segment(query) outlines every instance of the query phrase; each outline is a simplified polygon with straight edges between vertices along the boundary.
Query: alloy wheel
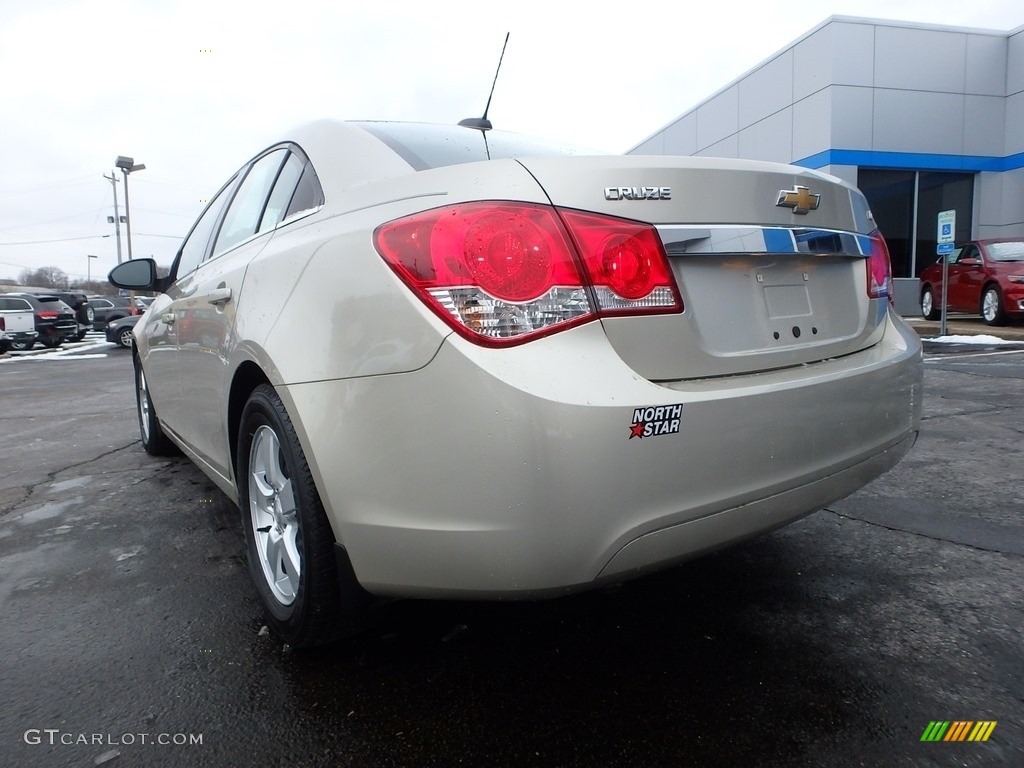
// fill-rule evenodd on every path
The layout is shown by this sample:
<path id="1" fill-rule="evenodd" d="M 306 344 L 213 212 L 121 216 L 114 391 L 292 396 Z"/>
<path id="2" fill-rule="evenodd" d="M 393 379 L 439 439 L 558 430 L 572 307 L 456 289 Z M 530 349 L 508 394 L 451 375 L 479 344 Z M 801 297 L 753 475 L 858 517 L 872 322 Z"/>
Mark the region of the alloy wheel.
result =
<path id="1" fill-rule="evenodd" d="M 276 601 L 286 606 L 294 602 L 299 586 L 302 566 L 299 539 L 300 526 L 292 484 L 277 434 L 267 425 L 259 427 L 253 436 L 249 458 L 249 505 L 257 553 L 264 577 Z"/>

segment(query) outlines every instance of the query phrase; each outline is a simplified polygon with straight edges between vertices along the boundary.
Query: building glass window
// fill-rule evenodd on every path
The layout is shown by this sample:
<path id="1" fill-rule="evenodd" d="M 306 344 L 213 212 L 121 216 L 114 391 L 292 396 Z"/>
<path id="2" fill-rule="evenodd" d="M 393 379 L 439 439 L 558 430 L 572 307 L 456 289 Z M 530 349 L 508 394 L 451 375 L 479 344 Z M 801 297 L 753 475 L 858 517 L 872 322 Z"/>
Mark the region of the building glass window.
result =
<path id="1" fill-rule="evenodd" d="M 970 173 L 915 171 L 861 168 L 858 173 L 858 185 L 868 199 L 872 212 L 889 249 L 894 278 L 917 277 L 928 266 L 936 261 L 937 229 L 937 218 L 939 211 L 956 210 L 956 242 L 961 243 L 970 239 L 972 230 L 974 174 Z M 915 189 L 917 214 L 915 219 Z"/>

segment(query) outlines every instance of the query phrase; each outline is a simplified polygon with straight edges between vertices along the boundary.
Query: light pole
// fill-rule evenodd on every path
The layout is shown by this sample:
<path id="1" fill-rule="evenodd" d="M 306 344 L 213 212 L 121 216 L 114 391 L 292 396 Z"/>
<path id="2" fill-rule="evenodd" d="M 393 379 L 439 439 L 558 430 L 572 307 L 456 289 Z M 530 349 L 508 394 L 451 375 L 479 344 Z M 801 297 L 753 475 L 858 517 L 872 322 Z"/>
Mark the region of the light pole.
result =
<path id="1" fill-rule="evenodd" d="M 100 258 L 96 255 L 87 255 L 87 282 L 91 282 L 91 260 Z"/>
<path id="2" fill-rule="evenodd" d="M 121 169 L 123 173 L 125 189 L 126 229 L 126 234 L 128 249 L 128 259 L 132 260 L 131 220 L 129 206 L 128 177 L 131 172 L 142 170 L 146 167 L 144 164 L 135 164 L 133 158 L 124 156 L 118 156 L 115 162 L 115 166 Z"/>
<path id="3" fill-rule="evenodd" d="M 108 223 L 113 223 L 115 228 L 117 259 L 118 264 L 122 263 L 120 224 L 122 217 L 119 215 L 118 202 L 116 191 L 117 180 L 113 170 L 110 176 L 104 174 L 104 178 L 110 181 L 113 189 L 114 207 L 114 216 L 107 216 Z"/>

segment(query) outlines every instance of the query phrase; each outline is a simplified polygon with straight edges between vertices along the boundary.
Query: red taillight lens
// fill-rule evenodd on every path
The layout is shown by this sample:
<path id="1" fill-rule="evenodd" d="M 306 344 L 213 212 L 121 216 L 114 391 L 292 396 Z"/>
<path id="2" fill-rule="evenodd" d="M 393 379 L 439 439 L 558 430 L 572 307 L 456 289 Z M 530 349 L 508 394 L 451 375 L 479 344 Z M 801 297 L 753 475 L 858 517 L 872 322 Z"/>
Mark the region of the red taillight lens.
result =
<path id="1" fill-rule="evenodd" d="M 600 313 L 604 315 L 679 312 L 682 308 L 681 299 L 659 236 L 653 227 L 638 222 L 576 211 L 562 210 L 561 214 L 576 241 L 597 300 Z"/>
<path id="2" fill-rule="evenodd" d="M 579 324 L 603 314 L 619 314 L 680 311 L 681 304 L 660 240 L 652 227 L 620 219 L 525 203 L 479 202 L 434 209 L 381 225 L 374 233 L 375 246 L 385 260 L 428 306 L 466 337 L 483 344 L 512 344 Z"/>
<path id="3" fill-rule="evenodd" d="M 36 313 L 37 317 L 43 320 L 52 320 L 57 319 L 58 315 L 57 311 L 44 310 Z"/>
<path id="4" fill-rule="evenodd" d="M 870 255 L 867 264 L 867 290 L 869 298 L 879 298 L 888 297 L 892 301 L 892 284 L 890 259 L 887 247 L 879 231 L 875 230 L 870 237 L 871 246 Z"/>
<path id="5" fill-rule="evenodd" d="M 404 277 L 423 288 L 477 286 L 493 297 L 508 302 L 524 302 L 539 298 L 554 285 L 580 285 L 580 279 L 563 229 L 552 209 L 542 206 L 500 203 L 464 205 L 432 210 L 382 226 L 376 232 L 377 248 Z"/>

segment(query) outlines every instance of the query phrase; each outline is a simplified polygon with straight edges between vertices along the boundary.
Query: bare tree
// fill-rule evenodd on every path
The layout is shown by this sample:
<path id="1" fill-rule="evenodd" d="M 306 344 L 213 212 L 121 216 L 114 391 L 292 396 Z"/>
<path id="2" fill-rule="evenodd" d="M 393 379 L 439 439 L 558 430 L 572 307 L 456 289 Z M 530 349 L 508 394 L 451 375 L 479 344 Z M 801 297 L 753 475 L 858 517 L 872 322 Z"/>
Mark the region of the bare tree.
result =
<path id="1" fill-rule="evenodd" d="M 43 288 L 48 288 L 66 290 L 70 287 L 70 280 L 67 274 L 60 268 L 53 266 L 46 266 L 31 270 L 27 269 L 20 272 L 19 279 L 22 285 Z"/>

